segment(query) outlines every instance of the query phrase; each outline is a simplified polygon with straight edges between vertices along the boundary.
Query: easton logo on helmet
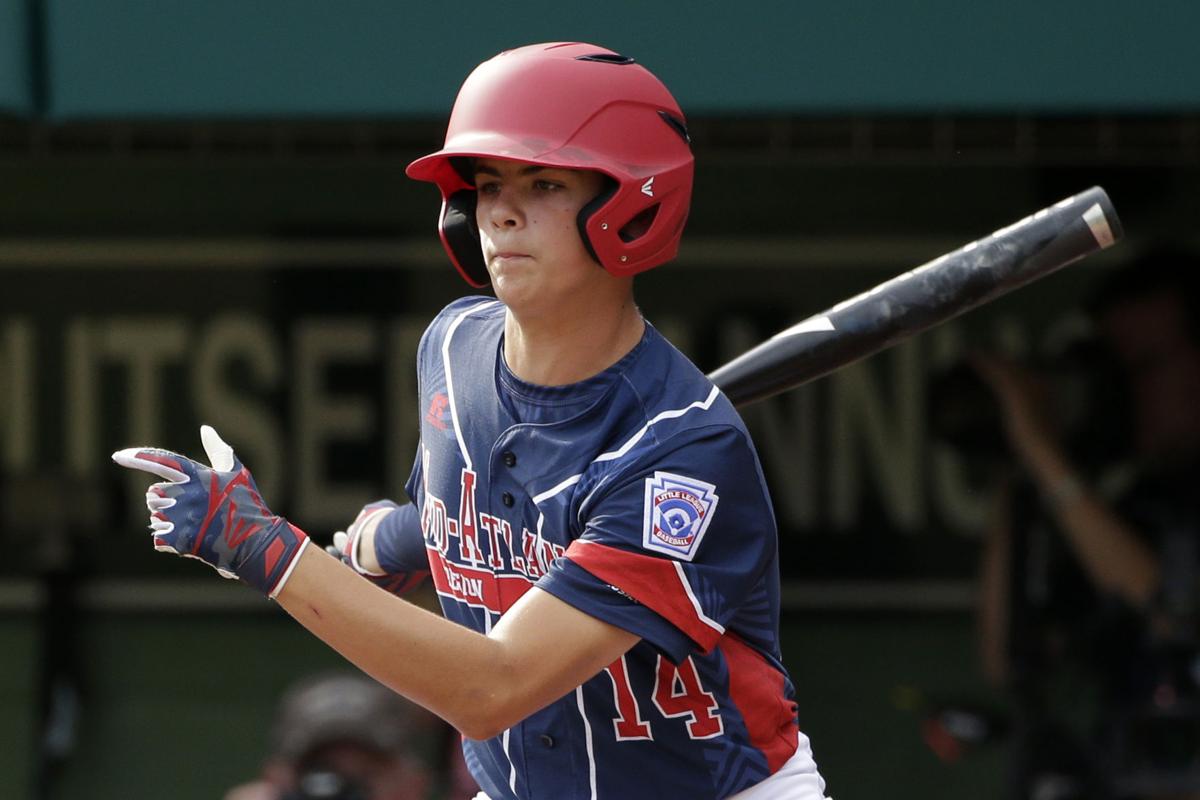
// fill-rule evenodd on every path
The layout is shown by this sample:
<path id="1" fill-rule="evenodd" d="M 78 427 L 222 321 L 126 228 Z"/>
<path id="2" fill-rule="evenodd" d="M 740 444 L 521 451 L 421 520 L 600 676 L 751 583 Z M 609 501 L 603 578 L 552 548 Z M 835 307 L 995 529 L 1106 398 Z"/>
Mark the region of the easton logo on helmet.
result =
<path id="1" fill-rule="evenodd" d="M 641 192 L 646 195 L 650 197 L 654 197 L 653 189 L 654 177 L 650 177 L 641 187 Z"/>

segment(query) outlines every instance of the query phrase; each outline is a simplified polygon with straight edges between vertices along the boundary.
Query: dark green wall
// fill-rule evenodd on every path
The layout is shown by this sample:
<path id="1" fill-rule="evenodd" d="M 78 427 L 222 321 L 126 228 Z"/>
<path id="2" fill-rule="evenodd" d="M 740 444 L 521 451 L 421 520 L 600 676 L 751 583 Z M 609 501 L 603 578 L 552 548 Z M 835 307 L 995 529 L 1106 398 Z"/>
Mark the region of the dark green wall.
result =
<path id="1" fill-rule="evenodd" d="M 1153 3 L 1015 0 L 984 5 L 941 0 L 912 3 L 862 0 L 834 3 L 773 0 L 736 4 L 715 0 L 656 2 L 612 0 L 601 5 L 536 0 L 505 9 L 477 0 L 449 4 L 368 0 L 340 3 L 290 0 L 183 2 L 45 0 L 49 113 L 56 118 L 133 116 L 444 115 L 462 79 L 475 64 L 501 49 L 530 42 L 580 39 L 606 45 L 641 59 L 672 87 L 688 114 L 755 112 L 1098 111 L 1178 111 L 1200 107 L 1200 62 L 1194 57 L 1200 7 L 1187 0 L 1163 0 Z M 6 0 L 10 17 L 21 0 Z"/>
<path id="2" fill-rule="evenodd" d="M 33 77 L 32 72 L 33 57 L 30 51 L 33 36 L 29 25 L 28 4 L 25 0 L 0 0 L 0 116 L 6 113 L 27 114 L 32 110 Z"/>

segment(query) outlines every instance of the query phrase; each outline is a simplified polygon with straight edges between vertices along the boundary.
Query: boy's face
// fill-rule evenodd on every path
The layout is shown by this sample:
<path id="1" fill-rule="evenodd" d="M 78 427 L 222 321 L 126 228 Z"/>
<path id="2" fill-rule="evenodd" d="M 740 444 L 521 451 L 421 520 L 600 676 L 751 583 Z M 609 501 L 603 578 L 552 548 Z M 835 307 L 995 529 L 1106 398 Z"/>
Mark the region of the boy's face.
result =
<path id="1" fill-rule="evenodd" d="M 479 158 L 475 166 L 475 179 L 478 195 L 476 216 L 484 257 L 496 296 L 514 310 L 537 314 L 586 297 L 587 290 L 612 277 L 591 258 L 584 246 L 576 223 L 578 212 L 604 189 L 604 177 L 598 172 L 541 167 L 505 159 Z"/>

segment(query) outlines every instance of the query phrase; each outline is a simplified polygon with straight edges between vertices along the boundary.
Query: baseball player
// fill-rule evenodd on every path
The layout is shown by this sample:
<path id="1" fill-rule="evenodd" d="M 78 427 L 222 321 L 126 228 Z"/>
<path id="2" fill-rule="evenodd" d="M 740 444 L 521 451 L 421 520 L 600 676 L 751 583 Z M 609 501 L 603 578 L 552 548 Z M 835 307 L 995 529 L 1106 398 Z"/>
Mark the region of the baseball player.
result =
<path id="1" fill-rule="evenodd" d="M 113 454 L 116 462 L 160 476 L 146 495 L 155 547 L 200 559 L 276 599 L 296 619 L 376 679 L 440 715 L 463 732 L 466 762 L 487 798 L 821 800 L 825 786 L 798 725 L 793 686 L 781 662 L 778 638 L 779 586 L 776 525 L 760 466 L 746 428 L 727 399 L 640 315 L 632 296 L 632 276 L 674 258 L 691 200 L 693 160 L 682 112 L 663 84 L 632 59 L 593 45 L 558 42 L 504 52 L 476 68 L 457 95 L 444 148 L 409 165 L 409 176 L 437 184 L 443 196 L 439 233 L 451 261 L 473 287 L 491 285 L 496 297 L 468 297 L 452 303 L 433 320 L 417 349 L 422 439 L 407 489 L 412 504 L 370 504 L 337 540 L 350 571 L 265 506 L 249 473 L 213 429 L 201 428 L 211 467 L 161 449 L 135 448 Z M 427 575 L 433 577 L 444 620 L 395 596 Z"/>

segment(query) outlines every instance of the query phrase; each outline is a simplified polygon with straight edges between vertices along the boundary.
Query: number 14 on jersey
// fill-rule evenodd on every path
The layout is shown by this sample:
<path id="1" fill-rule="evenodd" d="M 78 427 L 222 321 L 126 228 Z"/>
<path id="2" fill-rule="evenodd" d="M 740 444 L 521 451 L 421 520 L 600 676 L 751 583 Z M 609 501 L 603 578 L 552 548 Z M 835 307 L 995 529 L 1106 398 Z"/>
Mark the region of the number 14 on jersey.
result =
<path id="1" fill-rule="evenodd" d="M 657 658 L 656 680 L 651 699 L 658 711 L 666 718 L 682 717 L 686 719 L 688 735 L 694 739 L 706 739 L 721 735 L 723 731 L 723 723 L 715 697 L 701 686 L 695 665 L 690 657 L 677 666 L 660 654 Z M 618 717 L 613 721 L 617 740 L 650 740 L 654 739 L 650 724 L 646 722 L 629 680 L 625 655 L 605 669 L 612 681 Z"/>

